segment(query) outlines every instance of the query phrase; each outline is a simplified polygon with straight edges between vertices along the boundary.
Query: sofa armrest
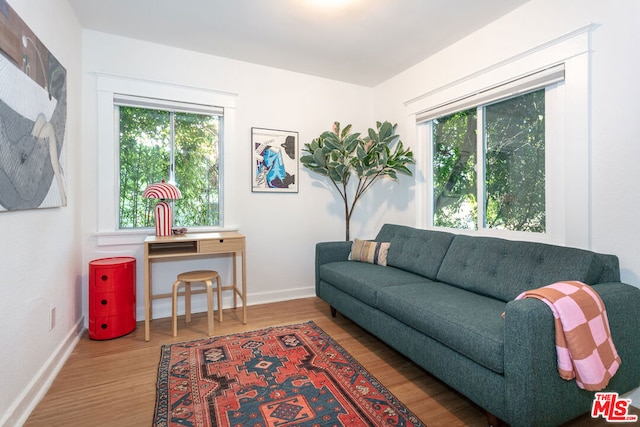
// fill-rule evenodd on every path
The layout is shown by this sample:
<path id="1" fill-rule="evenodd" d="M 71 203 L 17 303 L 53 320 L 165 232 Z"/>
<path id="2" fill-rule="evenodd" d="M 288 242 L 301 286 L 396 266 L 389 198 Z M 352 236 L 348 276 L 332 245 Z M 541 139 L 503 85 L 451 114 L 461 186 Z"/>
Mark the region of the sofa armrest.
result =
<path id="1" fill-rule="evenodd" d="M 334 242 L 321 242 L 316 244 L 315 265 L 315 271 L 316 287 L 318 286 L 319 280 L 319 267 L 323 264 L 340 261 L 347 261 L 352 245 L 352 241 L 336 241 Z"/>
<path id="2" fill-rule="evenodd" d="M 556 384 L 555 378 L 559 378 L 556 361 L 554 321 L 552 313 L 543 301 L 531 298 L 527 298 L 519 300 L 507 302 L 504 318 L 505 324 L 504 365 L 505 385 L 506 389 L 505 396 L 509 401 L 504 405 L 510 413 L 507 418 L 514 425 L 542 425 L 541 420 L 536 419 L 540 412 L 539 408 L 544 404 L 544 397 L 551 392 L 549 384 Z"/>
<path id="3" fill-rule="evenodd" d="M 505 311 L 505 328 L 504 369 L 506 385 L 506 395 L 509 400 L 506 406 L 510 410 L 509 419 L 515 425 L 542 425 L 555 424 L 551 414 L 567 420 L 588 411 L 593 401 L 594 393 L 579 388 L 573 380 L 567 381 L 560 378 L 557 369 L 557 355 L 555 345 L 555 332 L 553 314 L 544 302 L 533 298 L 526 298 L 521 300 L 508 302 Z M 593 286 L 604 302 L 614 343 L 622 360 L 622 364 L 606 390 L 616 391 L 622 394 L 638 386 L 640 371 L 640 337 L 637 333 L 640 327 L 640 319 L 637 315 L 637 308 L 640 304 L 640 289 L 621 283 L 607 283 Z"/>
<path id="4" fill-rule="evenodd" d="M 640 385 L 640 333 L 640 316 L 638 316 L 638 307 L 640 307 L 640 288 L 628 284 L 617 282 L 592 285 L 593 289 L 600 295 L 606 309 L 613 342 L 622 362 L 618 371 L 612 379 L 609 387 L 622 394 Z"/>

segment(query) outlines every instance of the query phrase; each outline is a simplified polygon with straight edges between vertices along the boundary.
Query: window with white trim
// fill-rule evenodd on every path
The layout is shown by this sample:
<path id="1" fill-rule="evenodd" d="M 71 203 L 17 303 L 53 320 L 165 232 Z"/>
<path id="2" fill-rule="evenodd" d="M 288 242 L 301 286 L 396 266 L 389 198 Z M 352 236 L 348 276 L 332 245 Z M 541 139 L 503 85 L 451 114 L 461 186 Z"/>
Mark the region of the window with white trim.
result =
<path id="1" fill-rule="evenodd" d="M 182 192 L 182 199 L 174 201 L 174 226 L 184 227 L 221 226 L 221 143 L 220 139 L 223 120 L 223 109 L 218 107 L 123 95 L 114 94 L 115 113 L 118 130 L 119 165 L 118 222 L 120 229 L 130 229 L 154 227 L 153 205 L 156 201 L 143 198 L 142 194 L 147 185 L 164 180 L 175 184 Z"/>
<path id="2" fill-rule="evenodd" d="M 547 92 L 558 86 L 564 79 L 564 65 L 562 64 L 500 84 L 429 109 L 417 115 L 417 123 L 426 125 L 431 167 L 431 212 L 430 224 L 434 226 L 469 230 L 494 229 L 524 232 L 545 233 L 547 229 L 547 150 L 546 146 Z"/>
<path id="3" fill-rule="evenodd" d="M 96 206 L 96 228 L 99 245 L 128 244 L 140 243 L 141 236 L 154 232 L 152 227 L 143 227 L 124 229 L 120 227 L 120 178 L 119 174 L 120 130 L 119 115 L 116 109 L 123 105 L 143 108 L 219 116 L 223 119 L 218 128 L 218 159 L 224 159 L 223 145 L 232 144 L 235 139 L 237 94 L 209 88 L 102 73 L 95 73 L 97 114 L 96 120 L 97 130 L 96 163 L 97 183 Z M 224 181 L 223 160 L 218 161 L 218 226 L 188 227 L 190 231 L 201 231 L 216 230 L 235 226 L 229 224 L 230 219 L 222 202 L 224 198 Z M 176 202 L 174 207 L 178 209 L 185 198 L 183 194 L 183 198 Z M 181 177 L 176 176 L 176 182 Z"/>

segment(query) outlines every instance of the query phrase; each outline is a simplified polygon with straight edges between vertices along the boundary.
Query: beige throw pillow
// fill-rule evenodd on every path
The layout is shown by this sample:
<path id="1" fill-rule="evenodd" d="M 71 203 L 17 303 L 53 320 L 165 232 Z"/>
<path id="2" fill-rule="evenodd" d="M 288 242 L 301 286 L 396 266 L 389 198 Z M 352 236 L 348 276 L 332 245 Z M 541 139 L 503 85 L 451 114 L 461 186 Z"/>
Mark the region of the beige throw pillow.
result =
<path id="1" fill-rule="evenodd" d="M 351 252 L 349 256 L 349 260 L 370 263 L 385 266 L 387 265 L 387 256 L 390 245 L 390 242 L 377 242 L 364 240 L 354 239 L 352 246 Z"/>

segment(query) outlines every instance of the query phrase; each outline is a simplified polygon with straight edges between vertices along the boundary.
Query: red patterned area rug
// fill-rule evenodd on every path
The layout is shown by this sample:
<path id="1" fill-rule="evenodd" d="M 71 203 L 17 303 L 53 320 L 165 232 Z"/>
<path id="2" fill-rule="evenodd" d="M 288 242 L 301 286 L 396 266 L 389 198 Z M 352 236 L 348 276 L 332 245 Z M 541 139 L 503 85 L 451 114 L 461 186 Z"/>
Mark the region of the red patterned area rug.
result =
<path id="1" fill-rule="evenodd" d="M 414 415 L 328 335 L 312 322 L 266 329 L 163 346 L 159 368 L 154 426 L 278 427 L 301 426 L 424 426 L 418 418 Z"/>

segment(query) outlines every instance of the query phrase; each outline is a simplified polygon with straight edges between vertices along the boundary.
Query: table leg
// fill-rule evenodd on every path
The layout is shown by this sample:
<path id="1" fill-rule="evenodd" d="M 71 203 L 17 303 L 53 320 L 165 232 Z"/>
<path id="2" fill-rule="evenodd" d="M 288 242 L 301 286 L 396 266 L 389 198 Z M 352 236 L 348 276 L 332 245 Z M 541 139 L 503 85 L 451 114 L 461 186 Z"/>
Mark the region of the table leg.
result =
<path id="1" fill-rule="evenodd" d="M 149 298 L 149 316 L 148 318 L 150 323 L 153 319 L 153 300 L 152 295 L 153 297 L 152 282 L 152 269 L 151 262 L 149 262 L 148 271 L 148 272 L 147 276 L 149 281 L 148 285 L 149 293 L 148 292 Z"/>
<path id="2" fill-rule="evenodd" d="M 233 276 L 232 274 L 233 280 L 233 306 L 235 310 L 237 307 L 237 257 L 237 253 L 233 251 Z"/>
<path id="3" fill-rule="evenodd" d="M 247 308 L 246 273 L 246 251 L 242 251 L 241 255 L 242 257 L 242 293 L 243 315 L 243 324 L 247 324 L 248 320 L 247 315 Z"/>
<path id="4" fill-rule="evenodd" d="M 150 327 L 149 323 L 151 316 L 151 271 L 150 264 L 148 256 L 148 245 L 145 244 L 144 271 L 144 299 L 145 321 L 145 341 L 150 341 Z"/>

